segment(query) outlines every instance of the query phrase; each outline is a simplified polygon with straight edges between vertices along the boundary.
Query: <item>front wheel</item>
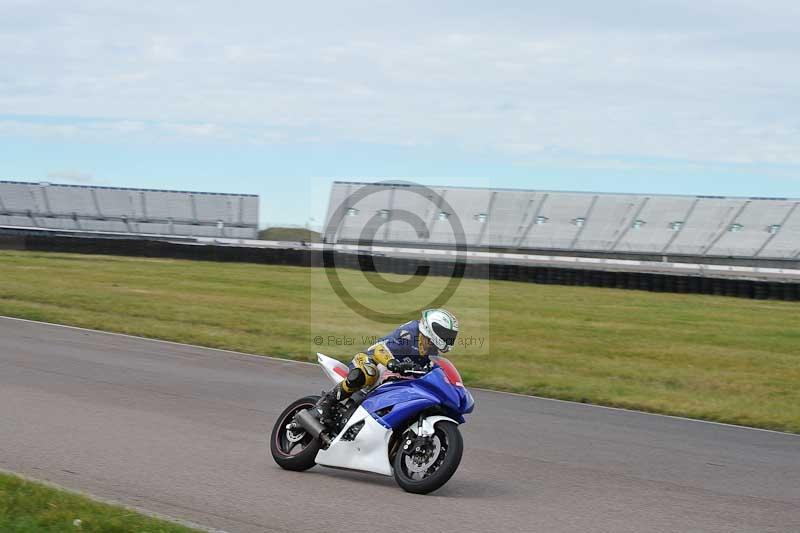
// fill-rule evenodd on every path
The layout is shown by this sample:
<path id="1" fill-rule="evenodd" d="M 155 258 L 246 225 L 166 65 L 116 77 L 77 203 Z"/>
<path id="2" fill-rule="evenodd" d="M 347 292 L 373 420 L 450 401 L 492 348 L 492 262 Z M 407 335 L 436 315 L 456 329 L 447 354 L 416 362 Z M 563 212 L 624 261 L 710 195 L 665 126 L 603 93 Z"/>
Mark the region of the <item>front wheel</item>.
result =
<path id="1" fill-rule="evenodd" d="M 301 427 L 294 424 L 293 419 L 297 413 L 315 406 L 320 396 L 307 396 L 292 403 L 282 412 L 274 426 L 271 434 L 270 447 L 273 458 L 278 465 L 287 470 L 303 471 L 315 466 L 315 459 L 321 445 L 319 439 L 314 439 Z"/>
<path id="2" fill-rule="evenodd" d="M 419 438 L 409 429 L 404 436 L 399 449 L 393 460 L 394 476 L 399 486 L 409 493 L 426 494 L 436 490 L 442 486 L 452 477 L 459 465 L 463 451 L 463 440 L 457 425 L 451 422 L 443 421 L 436 423 L 434 434 L 428 437 Z"/>

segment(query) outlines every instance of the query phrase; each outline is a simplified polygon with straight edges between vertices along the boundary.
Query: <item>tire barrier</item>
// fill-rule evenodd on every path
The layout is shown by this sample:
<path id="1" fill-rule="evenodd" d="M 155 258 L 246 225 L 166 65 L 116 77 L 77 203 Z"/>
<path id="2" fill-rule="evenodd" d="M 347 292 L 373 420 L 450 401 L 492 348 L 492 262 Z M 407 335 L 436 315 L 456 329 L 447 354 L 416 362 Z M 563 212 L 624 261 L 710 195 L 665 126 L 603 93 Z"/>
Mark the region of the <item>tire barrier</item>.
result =
<path id="1" fill-rule="evenodd" d="M 431 275 L 450 276 L 453 270 L 453 263 L 445 261 L 429 261 L 381 256 L 371 257 L 372 261 L 364 261 L 365 257 L 350 253 L 304 249 L 279 249 L 196 244 L 138 239 L 92 238 L 28 234 L 24 235 L 0 235 L 0 249 L 169 258 L 225 262 L 240 262 L 307 267 L 320 267 L 324 264 L 322 253 L 335 253 L 335 264 L 339 267 L 361 270 L 364 264 L 379 272 L 412 275 L 421 264 L 427 264 Z M 563 268 L 557 267 L 475 262 L 466 264 L 465 278 L 572 286 L 587 286 L 675 293 L 692 293 L 745 298 L 796 301 L 800 300 L 800 283 L 692 276 L 638 272 Z"/>

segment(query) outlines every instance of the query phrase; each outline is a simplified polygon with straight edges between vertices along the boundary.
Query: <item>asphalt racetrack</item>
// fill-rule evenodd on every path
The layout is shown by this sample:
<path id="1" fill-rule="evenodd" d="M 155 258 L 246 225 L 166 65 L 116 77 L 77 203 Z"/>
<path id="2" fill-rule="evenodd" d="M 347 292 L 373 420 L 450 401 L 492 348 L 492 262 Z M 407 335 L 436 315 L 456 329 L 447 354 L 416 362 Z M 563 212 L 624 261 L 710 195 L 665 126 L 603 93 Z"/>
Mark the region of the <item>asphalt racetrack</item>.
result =
<path id="1" fill-rule="evenodd" d="M 428 497 L 406 494 L 388 477 L 316 467 L 305 473 L 281 471 L 269 456 L 267 437 L 276 416 L 292 400 L 330 386 L 316 366 L 116 335 L 0 318 L 0 467 L 120 502 L 230 532 L 439 531 L 643 532 L 800 532 L 800 436 L 491 392 L 473 391 L 477 407 L 464 426 L 465 452 L 459 471 L 444 488 Z"/>

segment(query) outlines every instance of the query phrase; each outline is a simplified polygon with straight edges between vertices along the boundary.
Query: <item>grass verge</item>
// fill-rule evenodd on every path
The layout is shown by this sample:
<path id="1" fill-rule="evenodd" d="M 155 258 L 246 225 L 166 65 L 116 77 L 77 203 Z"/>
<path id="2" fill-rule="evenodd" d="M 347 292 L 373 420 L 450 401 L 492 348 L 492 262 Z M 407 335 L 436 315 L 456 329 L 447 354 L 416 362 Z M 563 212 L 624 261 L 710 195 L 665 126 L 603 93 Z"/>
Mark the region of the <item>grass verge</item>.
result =
<path id="1" fill-rule="evenodd" d="M 320 233 L 304 228 L 278 227 L 271 227 L 266 229 L 259 231 L 258 238 L 264 240 L 292 241 L 321 242 Z"/>
<path id="2" fill-rule="evenodd" d="M 8 533 L 38 533 L 45 531 L 53 533 L 72 533 L 85 532 L 108 533 L 189 533 L 199 531 L 176 524 L 143 515 L 124 507 L 101 503 L 71 492 L 56 489 L 12 475 L 0 473 L 0 531 Z"/>
<path id="3" fill-rule="evenodd" d="M 800 307 L 797 303 L 595 288 L 464 280 L 446 305 L 462 319 L 462 342 L 451 355 L 468 385 L 800 433 Z M 120 257 L 0 251 L 0 314 L 301 360 L 313 360 L 315 350 L 345 359 L 393 327 L 362 318 L 350 310 L 331 289 L 324 269 Z M 364 273 L 340 270 L 339 275 L 356 299 L 378 309 L 393 308 L 399 300 L 365 282 Z M 402 297 L 404 305 L 422 304 L 446 284 L 447 278 L 429 277 L 420 288 Z M 366 281 L 382 284 L 374 273 Z M 391 282 L 408 278 L 386 276 Z"/>

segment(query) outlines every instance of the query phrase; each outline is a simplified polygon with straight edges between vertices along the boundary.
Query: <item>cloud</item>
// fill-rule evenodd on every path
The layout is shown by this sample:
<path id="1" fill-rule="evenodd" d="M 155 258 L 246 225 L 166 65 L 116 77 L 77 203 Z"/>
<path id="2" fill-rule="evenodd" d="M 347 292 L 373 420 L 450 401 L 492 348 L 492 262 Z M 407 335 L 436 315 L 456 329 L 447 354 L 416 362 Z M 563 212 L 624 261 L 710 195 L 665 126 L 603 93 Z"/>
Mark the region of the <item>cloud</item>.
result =
<path id="1" fill-rule="evenodd" d="M 0 137 L 4 136 L 9 137 L 52 137 L 66 139 L 75 138 L 80 134 L 81 130 L 80 126 L 72 123 L 46 123 L 32 122 L 24 120 L 0 120 Z"/>
<path id="2" fill-rule="evenodd" d="M 141 132 L 147 129 L 148 125 L 144 121 L 123 120 L 121 121 L 113 121 L 106 124 L 100 123 L 93 124 L 94 128 L 104 129 L 108 129 L 121 134 L 128 134 Z"/>
<path id="3" fill-rule="evenodd" d="M 166 131 L 176 134 L 180 136 L 205 138 L 212 137 L 226 137 L 225 132 L 217 125 L 209 123 L 190 124 L 180 123 L 164 123 L 159 126 Z"/>
<path id="4" fill-rule="evenodd" d="M 184 122 L 165 122 L 134 120 L 115 120 L 60 118 L 40 118 L 26 117 L 11 119 L 0 119 L 0 137 L 27 137 L 100 142 L 112 140 L 124 140 L 142 142 L 156 142 L 162 140 L 179 140 L 214 139 L 234 140 L 234 133 L 217 124 Z M 236 129 L 237 140 L 253 137 L 253 133 L 242 127 Z M 258 138 L 275 140 L 279 134 L 265 130 L 258 132 Z"/>
<path id="5" fill-rule="evenodd" d="M 800 54 L 800 6 L 790 1 L 711 0 L 707 2 L 640 0 L 598 2 L 567 0 L 552 5 L 513 0 L 497 6 L 450 1 L 365 4 L 357 1 L 292 5 L 286 3 L 240 2 L 235 10 L 211 1 L 165 3 L 145 0 L 128 5 L 85 1 L 42 8 L 28 2 L 10 2 L 0 20 L 0 116 L 0 135 L 53 136 L 66 139 L 111 138 L 197 142 L 305 142 L 306 138 L 329 144 L 360 142 L 405 146 L 450 146 L 514 158 L 547 150 L 576 157 L 644 157 L 739 163 L 800 164 L 800 70 L 793 68 Z M 49 123 L 21 116 L 50 117 Z"/>

